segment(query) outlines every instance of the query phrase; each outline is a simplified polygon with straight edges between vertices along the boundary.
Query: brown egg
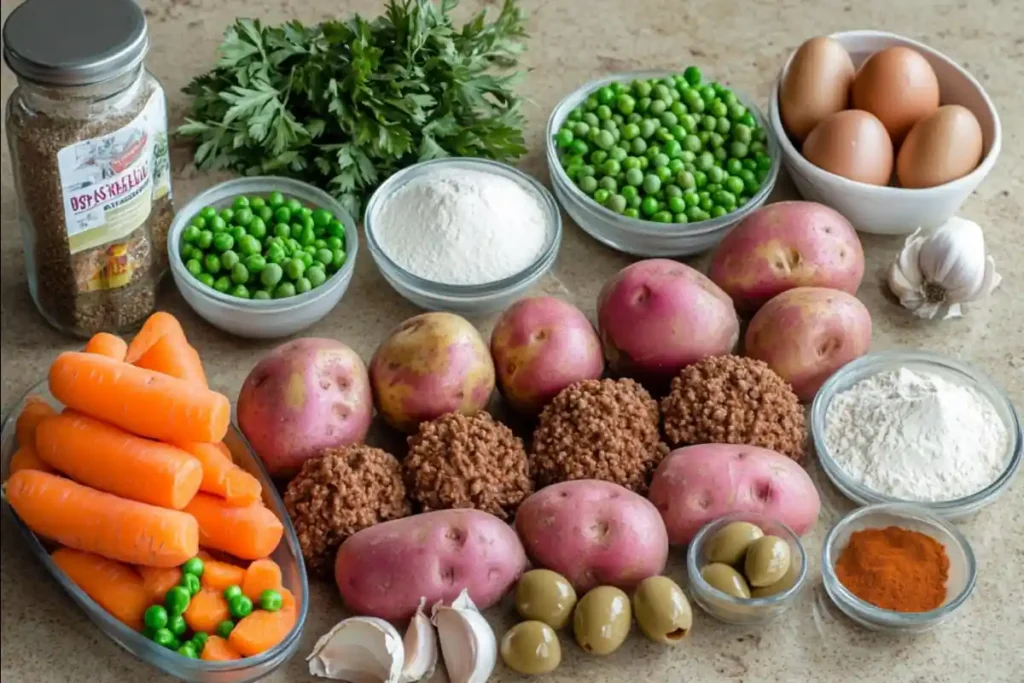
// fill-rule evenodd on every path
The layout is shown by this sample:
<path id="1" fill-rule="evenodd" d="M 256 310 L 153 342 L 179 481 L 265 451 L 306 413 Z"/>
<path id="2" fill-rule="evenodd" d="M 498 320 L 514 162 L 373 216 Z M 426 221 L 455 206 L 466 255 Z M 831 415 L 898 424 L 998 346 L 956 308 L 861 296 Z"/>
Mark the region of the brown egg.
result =
<path id="1" fill-rule="evenodd" d="M 937 77 L 929 62 L 918 51 L 905 47 L 892 47 L 875 53 L 861 67 L 857 73 L 852 88 L 852 107 L 872 113 L 884 124 L 894 144 L 898 145 L 916 122 L 930 115 L 938 108 L 940 95 Z"/>
<path id="2" fill-rule="evenodd" d="M 983 135 L 979 122 L 971 111 L 961 105 L 946 105 L 939 108 L 931 115 L 915 124 L 906 137 L 897 157 L 896 167 L 897 177 L 901 186 L 907 188 L 924 188 L 938 186 L 962 177 L 973 171 L 981 160 L 983 151 Z"/>
<path id="3" fill-rule="evenodd" d="M 841 44 L 829 37 L 814 37 L 803 43 L 795 52 L 779 89 L 779 103 L 781 119 L 785 130 L 797 140 L 803 140 L 818 123 L 829 115 L 847 108 L 849 100 L 850 88 L 854 78 L 855 70 L 850 56 Z"/>
<path id="4" fill-rule="evenodd" d="M 813 164 L 829 172 L 852 180 L 875 185 L 888 185 L 892 173 L 894 152 L 891 140 L 884 126 L 873 114 L 859 110 L 846 110 L 835 113 L 821 121 L 809 134 L 803 145 L 802 154 Z"/>

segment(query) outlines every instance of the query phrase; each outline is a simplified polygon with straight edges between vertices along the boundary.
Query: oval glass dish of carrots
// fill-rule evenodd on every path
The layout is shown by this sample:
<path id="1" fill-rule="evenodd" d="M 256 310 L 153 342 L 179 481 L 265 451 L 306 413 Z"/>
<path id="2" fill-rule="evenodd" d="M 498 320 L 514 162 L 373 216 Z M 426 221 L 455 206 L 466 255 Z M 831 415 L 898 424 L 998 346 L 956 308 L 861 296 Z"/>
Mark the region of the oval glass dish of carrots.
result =
<path id="1" fill-rule="evenodd" d="M 187 659 L 226 663 L 259 656 L 296 637 L 305 613 L 306 586 L 294 532 L 269 481 L 236 464 L 224 440 L 229 435 L 231 408 L 227 397 L 210 389 L 198 352 L 189 343 L 179 322 L 169 314 L 157 311 L 130 342 L 103 332 L 91 338 L 83 351 L 60 353 L 49 370 L 47 387 L 54 400 L 31 394 L 13 420 L 16 449 L 8 459 L 2 497 L 21 523 L 43 543 L 54 566 L 107 614 L 156 644 Z M 286 559 L 294 591 L 286 587 L 282 567 L 272 556 Z M 5 448 L 13 445 L 5 427 Z M 264 501 L 273 500 L 277 514 Z"/>

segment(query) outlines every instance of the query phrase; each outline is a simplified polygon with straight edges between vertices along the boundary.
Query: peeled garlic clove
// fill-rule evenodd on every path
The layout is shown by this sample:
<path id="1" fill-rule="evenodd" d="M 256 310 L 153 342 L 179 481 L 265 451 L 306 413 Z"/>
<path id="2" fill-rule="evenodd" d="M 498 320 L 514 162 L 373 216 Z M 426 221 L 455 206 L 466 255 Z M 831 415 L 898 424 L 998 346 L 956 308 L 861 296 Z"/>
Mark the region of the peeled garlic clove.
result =
<path id="1" fill-rule="evenodd" d="M 451 683 L 486 683 L 495 668 L 498 651 L 496 636 L 469 596 L 468 591 L 463 590 L 453 603 L 447 607 L 440 603 L 434 605 L 432 612 L 432 622 L 437 627 L 440 646 L 446 669 Z"/>
<path id="2" fill-rule="evenodd" d="M 319 639 L 308 658 L 310 674 L 351 683 L 399 683 L 404 663 L 404 651 L 401 636 L 392 625 L 381 619 L 370 617 L 353 617 L 336 624 L 330 631 Z"/>
<path id="3" fill-rule="evenodd" d="M 404 637 L 404 643 L 405 661 L 401 677 L 402 683 L 412 683 L 425 679 L 429 679 L 435 671 L 438 658 L 438 651 L 437 634 L 431 620 L 425 613 L 426 598 L 421 598 L 420 606 L 411 620 Z"/>

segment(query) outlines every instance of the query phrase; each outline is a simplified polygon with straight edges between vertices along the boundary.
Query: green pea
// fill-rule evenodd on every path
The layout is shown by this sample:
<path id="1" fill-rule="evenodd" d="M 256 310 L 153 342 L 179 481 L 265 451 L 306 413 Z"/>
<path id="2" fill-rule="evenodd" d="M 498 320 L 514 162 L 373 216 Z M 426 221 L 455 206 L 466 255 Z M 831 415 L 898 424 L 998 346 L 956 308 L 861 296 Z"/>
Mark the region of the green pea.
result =
<path id="1" fill-rule="evenodd" d="M 194 226 L 201 230 L 206 228 L 206 220 L 201 214 L 197 214 L 190 219 L 189 225 Z"/>
<path id="2" fill-rule="evenodd" d="M 713 193 L 712 198 L 716 205 L 724 208 L 727 210 L 733 210 L 736 206 L 736 196 L 732 192 L 725 190 L 719 190 Z"/>
<path id="3" fill-rule="evenodd" d="M 244 264 L 240 263 L 235 263 L 231 269 L 230 276 L 231 280 L 236 284 L 243 285 L 248 282 L 250 275 L 248 268 Z"/>
<path id="4" fill-rule="evenodd" d="M 229 637 L 235 626 L 234 622 L 230 620 L 224 620 L 217 625 L 215 631 L 218 636 L 225 639 Z"/>
<path id="5" fill-rule="evenodd" d="M 203 267 L 199 260 L 192 258 L 187 261 L 185 265 L 187 271 L 194 277 L 198 277 L 203 271 Z"/>
<path id="6" fill-rule="evenodd" d="M 215 250 L 222 252 L 232 249 L 235 242 L 234 238 L 226 232 L 218 232 L 213 237 L 212 245 Z"/>
<path id="7" fill-rule="evenodd" d="M 270 261 L 260 273 L 260 281 L 262 285 L 268 289 L 275 287 L 281 280 L 284 276 L 284 269 L 277 263 Z"/>
<path id="8" fill-rule="evenodd" d="M 592 176 L 587 176 L 580 179 L 578 184 L 581 190 L 588 195 L 592 195 L 598 188 L 598 180 Z"/>
<path id="9" fill-rule="evenodd" d="M 654 169 L 654 173 L 659 179 L 663 184 L 672 178 L 673 174 L 671 170 L 668 166 L 661 166 Z"/>
<path id="10" fill-rule="evenodd" d="M 176 651 L 179 654 L 187 658 L 192 659 L 197 659 L 198 657 L 195 647 L 190 643 L 185 643 L 179 647 Z"/>
<path id="11" fill-rule="evenodd" d="M 277 299 L 288 298 L 296 295 L 296 289 L 294 283 L 285 281 L 281 281 L 272 293 L 273 298 Z M 249 602 L 251 610 L 251 601 L 247 598 L 243 596 L 243 599 Z"/>
<path id="12" fill-rule="evenodd" d="M 726 176 L 725 172 L 721 167 L 713 166 L 707 170 L 708 182 L 717 184 L 722 182 Z"/>
<path id="13" fill-rule="evenodd" d="M 686 205 L 681 196 L 669 198 L 667 203 L 669 210 L 676 214 L 684 212 L 686 209 Z"/>
<path id="14" fill-rule="evenodd" d="M 330 248 L 322 248 L 316 250 L 315 256 L 313 258 L 325 266 L 329 265 L 333 259 L 333 254 Z M 307 263 L 307 267 L 311 265 Z"/>
<path id="15" fill-rule="evenodd" d="M 658 200 L 651 196 L 647 196 L 641 201 L 640 210 L 645 216 L 652 216 L 658 211 Z"/>
<path id="16" fill-rule="evenodd" d="M 251 292 L 251 299 L 256 300 L 268 300 L 272 298 L 269 292 L 262 289 L 258 289 L 258 290 Z"/>
<path id="17" fill-rule="evenodd" d="M 698 222 L 704 219 L 704 213 L 699 206 L 694 205 L 689 207 L 686 212 L 688 217 L 691 222 Z"/>
<path id="18" fill-rule="evenodd" d="M 283 601 L 281 593 L 277 591 L 268 589 L 261 592 L 259 599 L 261 608 L 266 611 L 275 612 L 281 609 Z"/>
<path id="19" fill-rule="evenodd" d="M 172 640 L 166 647 L 171 650 L 177 650 L 182 644 L 180 639 L 172 634 Z"/>
<path id="20" fill-rule="evenodd" d="M 671 223 L 673 219 L 673 215 L 667 211 L 658 211 L 652 216 L 652 220 L 656 222 L 663 223 Z"/>
<path id="21" fill-rule="evenodd" d="M 288 279 L 295 280 L 302 276 L 305 270 L 305 264 L 299 258 L 293 258 L 284 263 L 284 274 Z"/>
<path id="22" fill-rule="evenodd" d="M 293 215 L 301 212 L 305 208 L 300 201 L 294 198 L 290 198 L 286 200 L 284 206 L 290 210 Z"/>
<path id="23" fill-rule="evenodd" d="M 658 176 L 654 174 L 647 174 L 643 181 L 643 188 L 646 193 L 653 194 L 660 190 L 662 182 Z"/>
<path id="24" fill-rule="evenodd" d="M 232 206 L 236 211 L 250 207 L 250 203 L 249 198 L 243 195 L 235 198 L 232 204 Z"/>
<path id="25" fill-rule="evenodd" d="M 247 234 L 257 239 L 262 239 L 266 236 L 268 231 L 266 223 L 262 217 L 254 216 L 245 230 Z"/>
<path id="26" fill-rule="evenodd" d="M 284 195 L 278 191 L 272 191 L 268 196 L 266 202 L 270 207 L 275 208 L 279 207 L 284 203 L 285 199 Z"/>
<path id="27" fill-rule="evenodd" d="M 163 629 L 167 626 L 169 616 L 166 609 L 162 606 L 158 605 L 153 605 L 146 610 L 144 614 L 144 624 L 155 631 Z"/>
<path id="28" fill-rule="evenodd" d="M 638 168 L 632 168 L 626 171 L 625 179 L 629 186 L 640 186 L 644 180 L 644 173 Z"/>
<path id="29" fill-rule="evenodd" d="M 213 276 L 210 273 L 204 272 L 198 275 L 196 279 L 201 283 L 208 287 L 212 288 L 215 280 Z"/>
<path id="30" fill-rule="evenodd" d="M 229 290 L 229 294 L 237 298 L 248 299 L 252 297 L 248 288 L 245 284 L 237 284 Z"/>
<path id="31" fill-rule="evenodd" d="M 744 184 L 743 180 L 735 175 L 731 175 L 724 180 L 724 188 L 729 192 L 736 195 L 742 192 L 744 188 Z"/>
<path id="32" fill-rule="evenodd" d="M 208 249 L 212 245 L 213 237 L 213 233 L 209 230 L 202 230 L 195 240 L 195 246 L 201 249 Z"/>
<path id="33" fill-rule="evenodd" d="M 274 219 L 277 223 L 290 224 L 292 217 L 292 210 L 286 205 L 281 205 L 274 211 Z"/>
<path id="34" fill-rule="evenodd" d="M 184 610 L 178 611 L 168 605 L 169 615 L 167 625 L 168 630 L 175 636 L 179 637 L 188 629 L 182 615 L 189 605 L 186 601 Z M 188 592 L 184 587 L 177 586 L 168 592 L 180 590 L 183 595 L 187 596 Z M 178 599 L 180 602 L 180 595 Z"/>
<path id="35" fill-rule="evenodd" d="M 216 234 L 226 231 L 228 228 L 228 222 L 220 216 L 216 216 L 208 222 L 209 229 Z"/>
<path id="36" fill-rule="evenodd" d="M 744 122 L 744 117 L 748 112 L 746 108 L 741 104 L 737 103 L 729 107 L 729 115 L 732 120 L 736 122 Z"/>
<path id="37" fill-rule="evenodd" d="M 732 157 L 742 159 L 747 156 L 749 149 L 747 144 L 734 139 L 730 146 L 729 151 Z"/>
<path id="38" fill-rule="evenodd" d="M 570 144 L 569 149 L 573 154 L 581 155 L 585 155 L 589 150 L 589 148 L 585 141 L 580 139 L 576 139 Z"/>
<path id="39" fill-rule="evenodd" d="M 714 205 L 710 197 L 701 197 L 698 207 L 704 211 L 709 212 Z"/>
<path id="40" fill-rule="evenodd" d="M 607 201 L 611 194 L 610 191 L 602 187 L 595 191 L 593 195 L 594 200 L 603 205 Z"/>
<path id="41" fill-rule="evenodd" d="M 642 137 L 638 137 L 630 142 L 630 152 L 634 155 L 640 156 L 646 152 L 648 146 L 646 140 Z"/>
<path id="42" fill-rule="evenodd" d="M 154 631 L 151 639 L 155 643 L 163 647 L 168 647 L 175 639 L 174 635 L 167 627 L 160 627 Z"/>
<path id="43" fill-rule="evenodd" d="M 695 66 L 688 66 L 683 73 L 683 76 L 687 84 L 694 87 L 699 86 L 701 82 L 702 76 L 700 70 Z"/>
<path id="44" fill-rule="evenodd" d="M 199 215 L 208 221 L 215 217 L 217 215 L 217 211 L 213 206 L 208 206 L 201 209 Z"/>
<path id="45" fill-rule="evenodd" d="M 326 279 L 325 267 L 319 264 L 315 264 L 306 270 L 302 279 L 307 280 L 312 288 L 315 288 L 323 284 Z"/>
<path id="46" fill-rule="evenodd" d="M 635 219 L 639 219 L 639 211 L 635 208 L 627 208 L 623 213 L 624 216 Z"/>
<path id="47" fill-rule="evenodd" d="M 299 277 L 295 282 L 295 288 L 296 294 L 304 294 L 312 289 L 312 285 L 308 278 L 304 277 Z"/>
<path id="48" fill-rule="evenodd" d="M 201 232 L 200 227 L 193 225 L 187 225 L 182 232 L 181 239 L 186 243 L 194 243 Z"/>
<path id="49" fill-rule="evenodd" d="M 565 148 L 572 144 L 574 137 L 572 131 L 568 129 L 564 128 L 559 130 L 554 137 L 557 146 L 561 148 Z"/>
<path id="50" fill-rule="evenodd" d="M 239 263 L 240 259 L 239 255 L 234 250 L 229 250 L 220 255 L 221 267 L 222 270 L 230 270 L 235 264 Z"/>
<path id="51" fill-rule="evenodd" d="M 599 188 L 606 190 L 611 193 L 615 193 L 618 189 L 618 185 L 617 180 L 613 177 L 607 176 L 603 176 L 599 181 Z"/>
<path id="52" fill-rule="evenodd" d="M 614 194 L 609 197 L 606 207 L 617 213 L 622 213 L 627 207 L 627 201 L 625 197 L 620 194 Z"/>
<path id="53" fill-rule="evenodd" d="M 196 595 L 201 589 L 201 583 L 198 576 L 190 573 L 183 572 L 180 579 L 179 585 L 187 590 L 191 596 Z M 217 284 L 215 282 L 215 289 L 217 288 Z"/>
<path id="54" fill-rule="evenodd" d="M 696 191 L 688 190 L 684 192 L 682 197 L 687 207 L 694 207 L 698 205 L 700 200 L 699 196 Z"/>
<path id="55" fill-rule="evenodd" d="M 286 223 L 281 222 L 276 224 L 273 229 L 274 236 L 285 239 L 290 238 L 291 234 L 291 227 Z"/>
<path id="56" fill-rule="evenodd" d="M 227 275 L 223 275 L 215 280 L 214 285 L 214 289 L 219 292 L 223 293 L 227 293 L 231 288 L 232 284 L 230 279 Z"/>
<path id="57" fill-rule="evenodd" d="M 726 215 L 729 211 L 724 207 L 717 205 L 713 205 L 710 211 L 711 218 L 717 218 Z"/>
<path id="58" fill-rule="evenodd" d="M 203 262 L 204 267 L 207 272 L 214 275 L 218 273 L 221 269 L 221 264 L 220 257 L 216 254 L 211 253 L 206 255 Z"/>
<path id="59" fill-rule="evenodd" d="M 275 243 L 268 248 L 266 252 L 266 259 L 268 263 L 277 264 L 283 263 L 287 258 L 284 247 Z"/>

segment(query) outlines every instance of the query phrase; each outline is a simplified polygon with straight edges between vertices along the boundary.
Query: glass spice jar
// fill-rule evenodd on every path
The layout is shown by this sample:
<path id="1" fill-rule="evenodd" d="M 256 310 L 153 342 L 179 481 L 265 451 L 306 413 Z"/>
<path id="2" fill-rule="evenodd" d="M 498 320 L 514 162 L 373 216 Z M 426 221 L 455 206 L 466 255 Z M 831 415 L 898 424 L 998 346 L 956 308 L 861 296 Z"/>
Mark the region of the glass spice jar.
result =
<path id="1" fill-rule="evenodd" d="M 6 120 L 30 293 L 39 311 L 50 324 L 66 333 L 86 337 L 100 331 L 118 331 L 138 326 L 155 309 L 158 284 L 167 267 L 167 235 L 173 216 L 165 95 L 160 82 L 143 66 L 149 43 L 145 14 L 133 0 L 28 0 L 11 12 L 3 28 L 3 58 L 18 78 L 18 86 L 7 102 Z"/>

